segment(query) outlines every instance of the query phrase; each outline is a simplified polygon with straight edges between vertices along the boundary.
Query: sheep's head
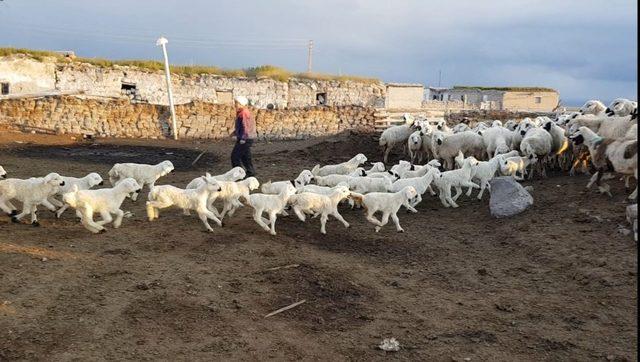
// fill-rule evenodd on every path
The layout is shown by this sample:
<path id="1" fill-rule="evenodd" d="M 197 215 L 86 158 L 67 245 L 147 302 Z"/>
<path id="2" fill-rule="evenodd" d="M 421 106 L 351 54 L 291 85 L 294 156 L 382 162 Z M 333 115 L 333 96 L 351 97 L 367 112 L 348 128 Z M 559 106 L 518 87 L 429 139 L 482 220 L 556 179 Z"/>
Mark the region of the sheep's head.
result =
<path id="1" fill-rule="evenodd" d="M 499 120 L 494 120 L 491 125 L 491 127 L 502 127 L 503 125 L 501 121 Z"/>
<path id="2" fill-rule="evenodd" d="M 577 130 L 575 131 L 571 133 L 571 134 L 568 138 L 576 145 L 580 145 L 584 143 L 585 139 L 584 138 L 583 131 L 583 127 L 581 127 Z"/>
<path id="3" fill-rule="evenodd" d="M 334 188 L 334 192 L 338 193 L 340 196 L 340 198 L 341 200 L 348 197 L 351 193 L 348 186 L 343 185 L 339 185 Z"/>
<path id="4" fill-rule="evenodd" d="M 440 131 L 443 131 L 447 129 L 446 121 L 445 120 L 441 120 L 436 122 L 436 129 Z"/>
<path id="5" fill-rule="evenodd" d="M 601 113 L 605 111 L 607 107 L 605 107 L 603 103 L 601 101 L 597 100 L 591 100 L 589 101 L 588 101 L 580 108 L 579 112 L 584 115 L 587 114 L 591 114 L 596 115 Z"/>
<path id="6" fill-rule="evenodd" d="M 441 132 L 437 132 L 439 133 L 434 133 L 432 137 L 432 143 L 434 143 L 438 145 L 442 145 L 444 141 L 445 135 Z"/>
<path id="7" fill-rule="evenodd" d="M 3 179 L 7 177 L 7 173 L 1 165 L 0 167 L 0 179 Z"/>
<path id="8" fill-rule="evenodd" d="M 385 170 L 385 166 L 383 162 L 376 162 L 374 163 L 373 163 L 371 168 L 370 171 L 373 172 L 384 172 Z"/>
<path id="9" fill-rule="evenodd" d="M 442 166 L 438 159 L 433 159 L 427 163 L 427 165 L 436 168 L 438 168 Z"/>
<path id="10" fill-rule="evenodd" d="M 89 188 L 90 187 L 92 187 L 105 184 L 101 176 L 97 173 L 91 173 L 87 175 Z"/>
<path id="11" fill-rule="evenodd" d="M 621 116 L 625 116 L 630 115 L 635 112 L 637 112 L 637 103 L 624 98 L 618 98 L 613 101 L 605 111 L 608 116 L 615 116 L 613 115 Z"/>
<path id="12" fill-rule="evenodd" d="M 554 122 L 551 120 L 547 120 L 542 124 L 542 128 L 544 129 L 548 132 L 550 132 Z"/>
<path id="13" fill-rule="evenodd" d="M 247 188 L 248 186 L 249 190 L 257 190 L 260 185 L 259 181 L 254 177 L 250 177 L 245 180 L 246 184 L 247 182 Z"/>
<path id="14" fill-rule="evenodd" d="M 470 156 L 463 160 L 463 165 L 467 165 L 471 167 L 474 167 L 478 165 L 479 163 L 479 162 L 475 157 L 471 156 Z"/>
<path id="15" fill-rule="evenodd" d="M 417 192 L 413 186 L 405 186 L 407 187 L 403 188 L 402 192 L 406 198 L 407 199 L 412 199 L 417 196 Z"/>
<path id="16" fill-rule="evenodd" d="M 535 127 L 534 123 L 532 122 L 530 118 L 524 118 L 520 123 L 517 128 L 517 130 L 521 136 L 523 136 L 531 129 Z"/>
<path id="17" fill-rule="evenodd" d="M 43 179 L 45 183 L 55 186 L 64 186 L 65 184 L 64 180 L 62 178 L 59 174 L 55 173 L 48 173 L 50 174 L 46 175 Z"/>
<path id="18" fill-rule="evenodd" d="M 125 191 L 125 193 L 133 195 L 134 194 L 139 194 L 142 190 L 141 186 L 138 183 L 135 179 L 131 178 L 125 178 L 117 183 L 116 187 L 117 187 Z"/>
<path id="19" fill-rule="evenodd" d="M 166 160 L 160 163 L 161 169 L 162 170 L 160 176 L 164 176 L 168 174 L 174 170 L 174 167 L 171 161 Z"/>
<path id="20" fill-rule="evenodd" d="M 206 190 L 210 192 L 217 192 L 221 191 L 222 188 L 219 182 L 213 177 L 208 173 L 206 173 L 204 177 L 205 185 Z"/>
<path id="21" fill-rule="evenodd" d="M 295 185 L 303 186 L 309 184 L 314 178 L 313 174 L 308 170 L 303 170 L 299 175 L 294 181 Z"/>
<path id="22" fill-rule="evenodd" d="M 422 132 L 421 131 L 417 131 L 413 133 L 412 133 L 410 137 L 410 142 L 415 145 L 417 145 L 421 144 L 422 140 L 421 135 Z"/>
<path id="23" fill-rule="evenodd" d="M 363 167 L 357 167 L 350 175 L 350 176 L 355 177 L 363 177 L 367 176 L 367 174 Z"/>
<path id="24" fill-rule="evenodd" d="M 239 180 L 244 178 L 245 176 L 246 178 L 246 172 L 243 168 L 238 166 L 239 167 L 235 167 L 229 172 L 232 180 Z"/>
<path id="25" fill-rule="evenodd" d="M 363 163 L 367 162 L 367 158 L 364 154 L 360 153 L 354 157 L 354 159 L 358 165 L 365 164 Z"/>
<path id="26" fill-rule="evenodd" d="M 507 120 L 509 121 L 505 122 L 504 127 L 511 131 L 514 131 L 516 128 L 518 124 L 517 123 L 515 120 Z"/>

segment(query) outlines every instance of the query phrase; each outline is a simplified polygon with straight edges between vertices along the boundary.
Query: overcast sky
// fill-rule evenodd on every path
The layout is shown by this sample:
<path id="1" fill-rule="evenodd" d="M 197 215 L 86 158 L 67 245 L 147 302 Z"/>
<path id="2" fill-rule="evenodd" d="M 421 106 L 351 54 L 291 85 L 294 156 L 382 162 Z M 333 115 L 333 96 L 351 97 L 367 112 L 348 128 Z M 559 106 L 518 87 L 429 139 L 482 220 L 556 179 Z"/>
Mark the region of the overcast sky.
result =
<path id="1" fill-rule="evenodd" d="M 298 72 L 306 69 L 308 39 L 315 40 L 313 71 L 371 76 L 390 82 L 414 82 L 437 86 L 439 69 L 442 71 L 442 85 L 546 86 L 558 89 L 565 104 L 576 105 L 593 98 L 608 101 L 617 97 L 637 99 L 637 0 L 584 1 L 462 0 L 448 1 L 404 0 L 268 0 L 219 0 L 215 1 L 179 0 L 154 1 L 146 0 L 75 1 L 70 0 L 0 0 L 0 46 L 75 51 L 79 56 L 121 59 L 161 59 L 161 53 L 154 43 L 159 34 L 168 37 L 170 61 L 176 64 L 200 64 L 236 68 L 272 63 Z"/>

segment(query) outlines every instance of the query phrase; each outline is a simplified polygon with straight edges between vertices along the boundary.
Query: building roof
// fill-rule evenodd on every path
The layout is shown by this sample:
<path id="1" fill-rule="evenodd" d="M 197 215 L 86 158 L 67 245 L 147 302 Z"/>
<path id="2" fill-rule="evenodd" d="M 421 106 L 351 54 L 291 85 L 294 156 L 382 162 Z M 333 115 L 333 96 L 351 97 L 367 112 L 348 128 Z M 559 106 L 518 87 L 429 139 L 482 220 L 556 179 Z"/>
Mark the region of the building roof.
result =
<path id="1" fill-rule="evenodd" d="M 423 88 L 425 87 L 421 84 L 413 83 L 386 83 L 386 86 L 391 87 L 416 87 Z"/>
<path id="2" fill-rule="evenodd" d="M 482 91 L 484 90 L 505 91 L 509 91 L 518 92 L 516 91 L 525 92 L 557 92 L 555 89 L 542 87 L 501 87 L 479 86 L 462 86 L 456 85 L 451 89 L 460 90 L 478 90 Z"/>

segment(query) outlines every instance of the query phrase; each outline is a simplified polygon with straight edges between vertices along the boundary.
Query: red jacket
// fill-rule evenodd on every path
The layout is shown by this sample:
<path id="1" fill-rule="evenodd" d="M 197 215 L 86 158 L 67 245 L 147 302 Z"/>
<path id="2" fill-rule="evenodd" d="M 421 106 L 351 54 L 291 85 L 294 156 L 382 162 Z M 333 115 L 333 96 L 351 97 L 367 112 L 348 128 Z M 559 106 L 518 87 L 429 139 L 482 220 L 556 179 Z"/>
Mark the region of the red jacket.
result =
<path id="1" fill-rule="evenodd" d="M 236 113 L 235 130 L 235 137 L 239 140 L 255 139 L 257 135 L 256 130 L 256 125 L 254 120 L 249 110 L 245 108 L 239 108 Z"/>

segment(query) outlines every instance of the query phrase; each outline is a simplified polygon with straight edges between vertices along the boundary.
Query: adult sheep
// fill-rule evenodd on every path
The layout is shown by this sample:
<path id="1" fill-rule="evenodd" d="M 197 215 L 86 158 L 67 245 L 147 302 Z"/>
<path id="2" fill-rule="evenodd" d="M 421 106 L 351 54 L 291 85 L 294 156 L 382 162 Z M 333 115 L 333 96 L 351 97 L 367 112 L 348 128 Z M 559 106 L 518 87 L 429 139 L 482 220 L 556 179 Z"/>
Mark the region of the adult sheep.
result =
<path id="1" fill-rule="evenodd" d="M 411 134 L 416 130 L 414 126 L 414 120 L 409 114 L 404 114 L 403 118 L 405 123 L 402 125 L 392 126 L 383 131 L 379 140 L 379 144 L 382 148 L 383 152 L 383 161 L 386 165 L 390 153 L 395 146 L 405 144 L 408 140 Z"/>

